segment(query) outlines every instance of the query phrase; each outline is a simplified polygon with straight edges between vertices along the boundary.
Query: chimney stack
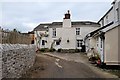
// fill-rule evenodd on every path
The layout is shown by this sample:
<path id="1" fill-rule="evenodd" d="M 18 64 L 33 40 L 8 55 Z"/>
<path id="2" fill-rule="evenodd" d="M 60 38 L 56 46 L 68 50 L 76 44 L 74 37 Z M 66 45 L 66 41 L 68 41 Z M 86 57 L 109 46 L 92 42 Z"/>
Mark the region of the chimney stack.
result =
<path id="1" fill-rule="evenodd" d="M 71 26 L 71 21 L 70 17 L 70 13 L 69 9 L 67 13 L 66 13 L 64 18 L 63 19 L 63 27 L 66 28 L 70 28 Z"/>
<path id="2" fill-rule="evenodd" d="M 64 19 L 70 19 L 70 11 L 68 9 L 68 11 L 65 15 Z"/>

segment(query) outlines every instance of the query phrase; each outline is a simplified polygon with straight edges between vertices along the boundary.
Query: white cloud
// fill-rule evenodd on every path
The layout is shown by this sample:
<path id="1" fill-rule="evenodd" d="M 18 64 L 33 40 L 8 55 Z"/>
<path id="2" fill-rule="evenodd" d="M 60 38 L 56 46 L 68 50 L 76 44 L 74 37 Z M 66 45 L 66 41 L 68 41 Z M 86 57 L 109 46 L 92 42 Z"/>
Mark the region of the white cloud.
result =
<path id="1" fill-rule="evenodd" d="M 65 14 L 68 9 L 72 12 L 71 13 L 72 17 L 71 16 L 72 21 L 74 20 L 78 20 L 80 21 L 85 20 L 98 21 L 101 16 L 103 16 L 106 11 L 110 8 L 111 2 L 79 2 L 68 2 L 70 3 L 64 2 L 33 2 L 35 3 L 28 2 L 24 2 L 20 3 L 16 2 L 12 3 L 13 2 L 6 2 L 2 4 L 2 14 L 3 27 L 6 28 L 12 29 L 16 28 L 23 32 L 30 31 L 28 30 L 33 30 L 37 25 L 44 22 L 44 23 L 49 22 L 56 21 L 60 21 L 62 22 L 64 14 Z"/>
<path id="2" fill-rule="evenodd" d="M 114 0 L 1 0 L 1 2 L 112 2 Z"/>
<path id="3" fill-rule="evenodd" d="M 0 2 L 0 26 L 2 26 L 2 4 Z"/>
<path id="4" fill-rule="evenodd" d="M 23 26 L 25 26 L 30 29 L 32 30 L 34 28 L 36 28 L 34 27 L 38 25 L 38 23 L 23 23 Z"/>

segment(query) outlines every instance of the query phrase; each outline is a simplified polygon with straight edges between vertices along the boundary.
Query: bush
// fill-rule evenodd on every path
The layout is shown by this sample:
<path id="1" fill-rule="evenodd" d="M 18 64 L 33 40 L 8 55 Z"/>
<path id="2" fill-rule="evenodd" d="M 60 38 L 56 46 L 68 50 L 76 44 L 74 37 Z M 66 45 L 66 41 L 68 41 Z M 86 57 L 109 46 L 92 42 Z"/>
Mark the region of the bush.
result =
<path id="1" fill-rule="evenodd" d="M 40 50 L 41 52 L 45 52 L 45 48 L 41 48 Z"/>
<path id="2" fill-rule="evenodd" d="M 48 52 L 50 50 L 47 48 L 41 48 L 40 51 L 43 52 Z"/>
<path id="3" fill-rule="evenodd" d="M 75 49 L 75 51 L 76 53 L 80 52 L 80 49 Z"/>
<path id="4" fill-rule="evenodd" d="M 63 49 L 58 49 L 57 52 L 61 52 L 62 50 Z"/>
<path id="5" fill-rule="evenodd" d="M 48 51 L 52 52 L 57 51 L 53 48 L 52 48 Z"/>

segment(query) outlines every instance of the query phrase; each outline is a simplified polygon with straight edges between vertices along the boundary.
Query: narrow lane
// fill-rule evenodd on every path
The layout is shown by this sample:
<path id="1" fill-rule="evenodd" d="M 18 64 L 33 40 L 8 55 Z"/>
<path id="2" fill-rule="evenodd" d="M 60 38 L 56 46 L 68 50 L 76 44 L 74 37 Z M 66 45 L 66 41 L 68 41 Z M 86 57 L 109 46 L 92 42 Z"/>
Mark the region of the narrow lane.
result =
<path id="1" fill-rule="evenodd" d="M 41 54 L 38 54 L 36 58 L 36 61 L 33 67 L 28 71 L 27 72 L 26 74 L 23 74 L 23 78 L 106 78 L 107 76 L 108 75 L 103 75 L 98 73 L 96 70 L 96 73 L 94 69 L 94 72 L 91 68 L 84 64 L 79 62 L 79 63 L 71 61 L 67 61 L 65 60 L 59 59 L 52 57 Z"/>

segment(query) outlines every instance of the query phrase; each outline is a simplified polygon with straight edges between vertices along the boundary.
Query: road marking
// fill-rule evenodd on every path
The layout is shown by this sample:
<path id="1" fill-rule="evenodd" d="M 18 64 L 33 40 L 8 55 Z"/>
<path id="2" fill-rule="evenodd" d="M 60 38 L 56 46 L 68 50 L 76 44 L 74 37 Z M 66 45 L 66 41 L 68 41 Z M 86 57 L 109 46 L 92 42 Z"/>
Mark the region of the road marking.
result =
<path id="1" fill-rule="evenodd" d="M 57 62 L 61 61 L 59 60 L 61 59 L 56 59 Z"/>
<path id="2" fill-rule="evenodd" d="M 62 68 L 61 64 L 60 66 L 57 62 L 54 63 L 60 68 Z"/>

